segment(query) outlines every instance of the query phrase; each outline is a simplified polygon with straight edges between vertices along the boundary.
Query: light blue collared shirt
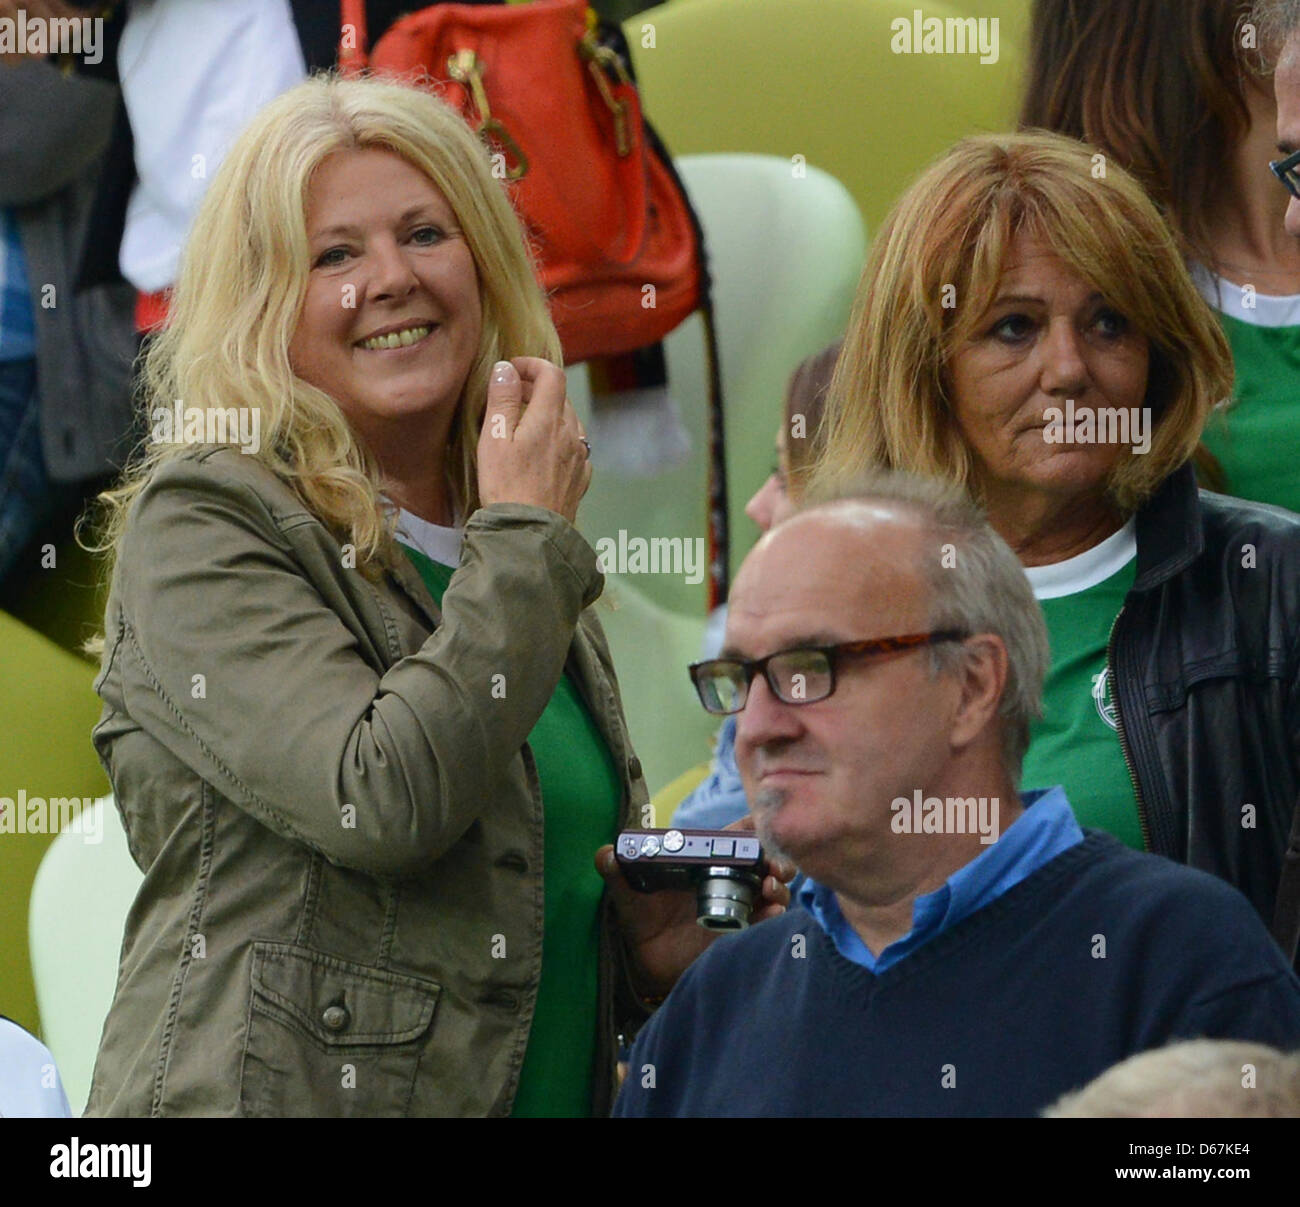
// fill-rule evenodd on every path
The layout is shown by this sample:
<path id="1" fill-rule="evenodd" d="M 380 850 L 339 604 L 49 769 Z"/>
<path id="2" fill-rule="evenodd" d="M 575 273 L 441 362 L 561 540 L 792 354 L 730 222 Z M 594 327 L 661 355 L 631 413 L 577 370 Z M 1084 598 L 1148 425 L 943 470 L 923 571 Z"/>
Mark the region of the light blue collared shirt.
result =
<path id="1" fill-rule="evenodd" d="M 956 872 L 939 888 L 914 900 L 912 929 L 875 956 L 844 918 L 833 891 L 809 878 L 800 889 L 799 899 L 828 934 L 842 956 L 879 974 L 1012 888 L 1066 850 L 1084 840 L 1062 786 L 1048 789 L 1021 793 L 1024 812 L 1003 833 L 998 841 Z"/>

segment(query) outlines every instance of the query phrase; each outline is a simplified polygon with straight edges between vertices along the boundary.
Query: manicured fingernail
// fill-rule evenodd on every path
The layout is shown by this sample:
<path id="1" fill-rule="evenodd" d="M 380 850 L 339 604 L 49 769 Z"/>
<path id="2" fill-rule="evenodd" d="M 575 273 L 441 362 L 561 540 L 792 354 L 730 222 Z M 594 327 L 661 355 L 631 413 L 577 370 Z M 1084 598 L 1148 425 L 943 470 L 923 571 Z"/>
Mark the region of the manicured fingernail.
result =
<path id="1" fill-rule="evenodd" d="M 518 375 L 514 366 L 508 360 L 497 361 L 493 367 L 491 379 L 494 384 L 511 384 L 518 380 Z"/>

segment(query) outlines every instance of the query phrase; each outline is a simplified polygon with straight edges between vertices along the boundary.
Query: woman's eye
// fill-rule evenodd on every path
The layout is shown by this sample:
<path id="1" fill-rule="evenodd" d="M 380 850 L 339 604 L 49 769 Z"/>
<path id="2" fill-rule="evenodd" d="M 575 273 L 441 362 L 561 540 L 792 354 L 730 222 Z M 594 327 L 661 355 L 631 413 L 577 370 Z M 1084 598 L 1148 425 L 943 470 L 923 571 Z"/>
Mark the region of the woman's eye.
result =
<path id="1" fill-rule="evenodd" d="M 348 253 L 345 247 L 332 247 L 321 253 L 317 258 L 314 267 L 332 267 L 342 264 Z"/>
<path id="2" fill-rule="evenodd" d="M 1028 336 L 1033 328 L 1033 322 L 1029 317 L 1023 314 L 1009 314 L 1001 318 L 992 326 L 990 334 L 994 337 L 1005 342 L 1017 342 Z"/>
<path id="3" fill-rule="evenodd" d="M 1096 327 L 1106 336 L 1112 338 L 1119 338 L 1129 333 L 1131 326 L 1127 318 L 1116 310 L 1106 308 L 1099 312 L 1094 322 Z"/>
<path id="4" fill-rule="evenodd" d="M 441 241 L 444 236 L 442 230 L 435 226 L 425 226 L 416 229 L 411 236 L 415 243 L 425 245 L 433 245 Z"/>

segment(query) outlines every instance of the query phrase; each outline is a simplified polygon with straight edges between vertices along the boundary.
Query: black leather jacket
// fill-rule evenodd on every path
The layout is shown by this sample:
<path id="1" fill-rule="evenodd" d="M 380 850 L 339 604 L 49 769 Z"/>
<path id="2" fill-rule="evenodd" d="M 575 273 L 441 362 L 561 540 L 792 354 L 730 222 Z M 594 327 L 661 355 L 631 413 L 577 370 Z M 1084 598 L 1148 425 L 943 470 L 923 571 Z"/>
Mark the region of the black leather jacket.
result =
<path id="1" fill-rule="evenodd" d="M 1300 516 L 1287 511 L 1197 490 L 1190 464 L 1173 474 L 1136 516 L 1137 565 L 1135 582 L 1112 629 L 1108 654 L 1123 750 L 1138 793 L 1139 811 L 1149 850 L 1224 878 L 1244 892 L 1268 925 L 1272 922 L 1281 864 L 1300 788 Z"/>

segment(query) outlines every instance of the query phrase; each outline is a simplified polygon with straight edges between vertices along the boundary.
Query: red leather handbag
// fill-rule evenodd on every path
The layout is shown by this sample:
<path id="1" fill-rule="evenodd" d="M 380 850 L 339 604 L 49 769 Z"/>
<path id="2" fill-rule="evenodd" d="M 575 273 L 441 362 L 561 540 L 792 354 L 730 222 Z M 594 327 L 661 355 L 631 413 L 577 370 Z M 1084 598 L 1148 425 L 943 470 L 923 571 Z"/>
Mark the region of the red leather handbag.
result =
<path id="1" fill-rule="evenodd" d="M 528 230 L 567 363 L 639 349 L 658 341 L 701 305 L 703 272 L 698 229 L 680 182 L 644 123 L 638 94 L 623 56 L 599 35 L 595 15 L 584 0 L 535 0 L 526 4 L 434 4 L 398 19 L 366 54 L 365 0 L 341 0 L 342 23 L 354 31 L 355 45 L 343 40 L 340 61 L 345 74 L 368 66 L 373 73 L 396 76 L 431 88 L 461 112 L 494 152 L 494 168 L 509 179 L 513 202 Z"/>

